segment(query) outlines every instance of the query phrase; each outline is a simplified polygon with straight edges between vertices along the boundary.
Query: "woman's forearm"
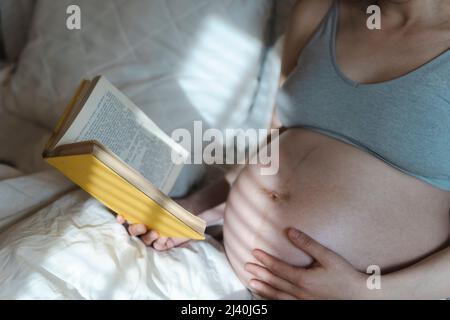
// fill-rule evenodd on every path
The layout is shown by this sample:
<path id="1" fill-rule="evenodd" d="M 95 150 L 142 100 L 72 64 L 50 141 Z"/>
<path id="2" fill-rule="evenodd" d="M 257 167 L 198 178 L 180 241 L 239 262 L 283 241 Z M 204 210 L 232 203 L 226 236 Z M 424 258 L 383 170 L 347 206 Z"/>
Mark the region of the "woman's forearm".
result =
<path id="1" fill-rule="evenodd" d="M 193 193 L 187 197 L 180 199 L 175 200 L 189 211 L 195 214 L 199 214 L 217 206 L 225 202 L 226 199 L 230 190 L 230 186 L 226 179 L 220 179 L 214 183 L 200 190 Z"/>
<path id="2" fill-rule="evenodd" d="M 438 252 L 414 265 L 402 270 L 381 277 L 381 284 L 382 288 L 377 293 L 379 298 L 386 299 L 444 299 L 450 297 L 450 247 Z"/>

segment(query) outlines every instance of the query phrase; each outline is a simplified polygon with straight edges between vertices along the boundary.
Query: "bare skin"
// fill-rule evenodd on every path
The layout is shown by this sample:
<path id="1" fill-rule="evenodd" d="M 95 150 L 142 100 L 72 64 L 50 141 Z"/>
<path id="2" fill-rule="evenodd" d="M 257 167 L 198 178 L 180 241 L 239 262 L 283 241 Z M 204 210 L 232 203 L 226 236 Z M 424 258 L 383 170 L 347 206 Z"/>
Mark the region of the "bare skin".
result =
<path id="1" fill-rule="evenodd" d="M 416 69 L 449 49 L 450 41 L 450 20 L 449 15 L 450 1 L 432 0 L 418 1 L 414 0 L 408 4 L 403 1 L 396 1 L 404 4 L 399 4 L 394 1 L 381 1 L 381 12 L 386 14 L 382 17 L 382 30 L 374 31 L 364 27 L 367 16 L 362 14 L 364 7 L 356 6 L 344 1 L 341 6 L 339 31 L 336 42 L 337 62 L 342 72 L 349 78 L 356 82 L 368 84 L 382 82 L 398 78 Z M 405 12 L 410 15 L 406 17 L 401 14 Z"/>
<path id="2" fill-rule="evenodd" d="M 328 137 L 302 129 L 289 129 L 280 137 L 280 172 L 274 176 L 260 176 L 258 166 L 249 166 L 241 173 L 232 187 L 225 209 L 224 240 L 227 256 L 240 279 L 248 286 L 256 274 L 244 268 L 246 263 L 261 265 L 261 261 L 251 253 L 253 249 L 258 248 L 294 266 L 308 266 L 314 260 L 286 238 L 286 228 L 293 227 L 300 229 L 342 257 L 355 269 L 364 271 L 368 265 L 377 264 L 386 272 L 406 267 L 448 246 L 450 231 L 449 215 L 450 207 L 450 194 L 404 174 L 360 150 Z M 379 1 L 383 14 L 383 29 L 374 33 L 365 27 L 367 1 L 342 1 L 339 28 L 337 39 L 337 59 L 340 69 L 351 80 L 368 84 L 392 80 L 411 72 L 449 49 L 450 37 L 450 5 L 448 1 L 431 0 Z M 301 0 L 293 11 L 286 39 L 283 61 L 283 78 L 291 73 L 302 50 L 331 5 L 332 1 Z M 166 249 L 178 244 L 176 239 L 160 239 L 154 232 L 150 242 L 155 248 Z M 208 210 L 206 216 L 215 216 Z"/>
<path id="3" fill-rule="evenodd" d="M 312 263 L 312 258 L 298 250 L 286 237 L 286 230 L 290 227 L 298 228 L 351 263 L 357 270 L 364 271 L 370 265 L 379 265 L 385 273 L 413 263 L 444 247 L 448 242 L 450 231 L 449 217 L 450 203 L 449 194 L 404 174 L 366 153 L 336 140 L 302 129 L 289 129 L 280 138 L 280 170 L 276 176 L 261 176 L 257 165 L 249 166 L 241 174 L 233 186 L 226 204 L 224 231 L 224 241 L 227 255 L 236 272 L 243 282 L 248 284 L 252 277 L 244 268 L 246 262 L 258 263 L 252 255 L 253 248 L 258 248 L 293 265 L 306 267 Z"/>

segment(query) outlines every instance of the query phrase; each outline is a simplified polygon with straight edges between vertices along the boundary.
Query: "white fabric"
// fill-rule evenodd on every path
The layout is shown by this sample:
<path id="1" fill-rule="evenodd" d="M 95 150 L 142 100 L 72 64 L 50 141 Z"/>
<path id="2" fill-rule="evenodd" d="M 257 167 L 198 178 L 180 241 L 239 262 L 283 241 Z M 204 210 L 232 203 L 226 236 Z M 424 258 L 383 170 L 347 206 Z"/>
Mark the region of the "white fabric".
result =
<path id="1" fill-rule="evenodd" d="M 18 170 L 9 166 L 5 165 L 0 163 L 0 180 L 4 180 L 14 178 L 19 176 L 23 174 Z"/>
<path id="2" fill-rule="evenodd" d="M 115 0 L 94 1 L 87 0 L 37 0 L 28 42 L 21 56 L 17 70 L 2 89 L 2 98 L 7 109 L 52 128 L 80 80 L 102 74 L 106 76 L 139 106 L 166 131 L 170 134 L 174 128 L 189 127 L 194 119 L 204 119 L 212 126 L 221 128 L 241 126 L 247 120 L 257 88 L 265 42 L 266 31 L 272 0 L 249 1 L 245 0 Z M 66 9 L 69 4 L 78 4 L 81 9 L 81 30 L 67 30 L 66 25 Z"/>
<path id="3" fill-rule="evenodd" d="M 8 61 L 17 61 L 20 54 L 26 43 L 28 31 L 30 26 L 30 22 L 32 17 L 35 0 L 0 0 L 0 5 L 1 23 L 0 28 L 2 36 L 4 50 Z"/>
<path id="4" fill-rule="evenodd" d="M 28 173 L 37 172 L 42 170 L 48 168 L 42 159 L 41 155 L 44 147 L 50 135 L 50 130 L 37 125 L 30 120 L 24 119 L 5 110 L 4 105 L 0 102 L 0 161 L 4 161 L 12 164 L 18 168 L 21 172 Z M 9 78 L 11 73 L 15 65 L 9 62 L 0 68 L 0 83 Z"/>
<path id="5" fill-rule="evenodd" d="M 44 169 L 49 168 L 42 159 L 41 155 L 45 145 L 50 135 L 50 131 L 29 121 L 20 118 L 16 116 L 0 110 L 0 161 L 5 161 L 14 165 L 22 171 L 26 173 L 36 172 Z"/>
<path id="6" fill-rule="evenodd" d="M 60 174 L 54 171 L 50 171 L 27 175 L 22 175 L 18 172 L 9 170 L 9 178 L 3 174 L 0 183 L 0 232 L 8 228 L 21 219 L 35 212 L 47 204 L 55 200 L 59 196 L 69 190 L 74 188 L 74 185 Z"/>
<path id="7" fill-rule="evenodd" d="M 16 208 L 23 214 L 28 211 L 32 213 L 36 211 L 36 207 L 46 201 L 50 203 L 38 212 L 30 215 L 0 234 L 0 299 L 226 299 L 248 299 L 252 297 L 234 274 L 219 243 L 210 238 L 202 242 L 195 242 L 168 252 L 158 252 L 145 247 L 139 239 L 130 237 L 122 226 L 116 223 L 111 213 L 81 190 L 70 192 L 53 202 L 49 199 L 56 194 L 67 191 L 72 186 L 51 172 L 44 172 L 36 176 L 23 177 L 0 182 L 0 202 L 2 214 Z M 8 206 L 4 200 L 23 202 Z M 40 199 L 36 198 L 39 194 L 44 196 Z"/>
<path id="8" fill-rule="evenodd" d="M 247 124 L 247 128 L 256 128 L 255 123 L 270 123 L 273 115 L 271 108 L 266 112 L 261 112 L 261 110 L 266 110 L 268 105 L 274 108 L 279 87 L 279 81 L 281 72 L 282 58 L 281 59 L 282 54 L 283 42 L 281 38 L 277 40 L 273 38 L 274 43 L 268 48 L 262 70 L 261 74 L 261 78 L 258 91 L 255 97 L 254 107 L 250 116 L 253 121 Z"/>

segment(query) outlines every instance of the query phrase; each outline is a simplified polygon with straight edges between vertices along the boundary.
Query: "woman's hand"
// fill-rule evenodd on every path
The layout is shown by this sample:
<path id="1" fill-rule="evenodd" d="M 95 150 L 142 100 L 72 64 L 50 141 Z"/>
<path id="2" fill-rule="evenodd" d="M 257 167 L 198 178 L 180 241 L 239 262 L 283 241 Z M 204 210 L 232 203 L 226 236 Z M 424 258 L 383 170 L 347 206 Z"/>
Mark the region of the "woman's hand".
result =
<path id="1" fill-rule="evenodd" d="M 201 218 L 209 225 L 214 223 L 223 218 L 225 207 L 224 202 L 228 193 L 229 189 L 228 183 L 224 180 L 220 180 L 215 184 L 207 188 L 183 198 L 175 199 L 176 202 L 191 213 L 196 214 Z M 191 239 L 179 238 L 171 238 L 161 237 L 156 230 L 148 230 L 146 226 L 142 224 L 137 224 L 127 225 L 127 221 L 121 216 L 117 216 L 117 221 L 127 227 L 128 232 L 132 236 L 140 237 L 146 246 L 150 246 L 159 251 L 166 251 L 189 241 Z"/>
<path id="2" fill-rule="evenodd" d="M 169 250 L 173 248 L 189 241 L 191 239 L 179 238 L 174 238 L 160 237 L 157 231 L 153 230 L 148 230 L 146 226 L 142 224 L 133 224 L 128 226 L 128 231 L 131 236 L 141 237 L 140 238 L 145 245 L 153 248 L 158 251 L 164 251 Z M 116 220 L 121 224 L 125 225 L 127 222 L 123 217 L 118 215 Z"/>
<path id="3" fill-rule="evenodd" d="M 123 217 L 119 215 L 117 217 L 117 222 L 125 226 L 126 226 L 128 231 L 131 236 L 139 237 L 145 245 L 153 248 L 158 251 L 164 251 L 169 250 L 173 248 L 189 241 L 191 239 L 181 238 L 173 238 L 161 237 L 157 231 L 153 230 L 148 230 L 144 224 L 132 224 L 128 225 L 127 221 Z M 189 211 L 195 213 L 198 211 L 198 205 L 195 198 L 194 200 L 192 196 L 191 197 L 187 197 L 174 200 L 184 208 Z"/>
<path id="4" fill-rule="evenodd" d="M 250 281 L 250 286 L 253 291 L 263 297 L 270 299 L 367 299 L 370 291 L 366 285 L 368 275 L 355 270 L 352 265 L 332 251 L 326 248 L 305 234 L 295 229 L 290 229 L 288 235 L 293 244 L 316 260 L 312 267 L 304 268 L 293 266 L 282 261 L 260 250 L 254 250 L 253 255 L 262 265 L 250 263 L 246 264 L 246 270 L 256 277 Z"/>

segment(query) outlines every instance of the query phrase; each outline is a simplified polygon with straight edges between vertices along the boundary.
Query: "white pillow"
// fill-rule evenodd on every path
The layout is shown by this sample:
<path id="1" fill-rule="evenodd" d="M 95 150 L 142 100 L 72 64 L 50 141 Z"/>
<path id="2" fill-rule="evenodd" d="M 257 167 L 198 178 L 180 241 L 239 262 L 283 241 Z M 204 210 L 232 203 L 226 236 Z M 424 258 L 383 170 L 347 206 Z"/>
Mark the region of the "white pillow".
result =
<path id="1" fill-rule="evenodd" d="M 103 74 L 137 104 L 169 134 L 176 128 L 190 128 L 193 120 L 203 119 L 211 126 L 219 128 L 238 127 L 247 121 L 258 86 L 258 79 L 265 48 L 265 36 L 272 5 L 272 0 L 249 1 L 245 0 L 106 0 L 101 1 L 81 0 L 37 0 L 28 42 L 21 56 L 17 69 L 1 89 L 1 97 L 6 108 L 19 115 L 33 120 L 49 128 L 53 127 L 81 79 Z M 71 3 L 81 7 L 81 30 L 67 30 L 66 25 L 66 9 Z"/>
<path id="2" fill-rule="evenodd" d="M 4 53 L 8 61 L 17 61 L 20 54 L 26 43 L 27 36 L 30 25 L 30 22 L 32 17 L 35 0 L 0 0 L 0 8 L 1 34 L 3 42 Z"/>

